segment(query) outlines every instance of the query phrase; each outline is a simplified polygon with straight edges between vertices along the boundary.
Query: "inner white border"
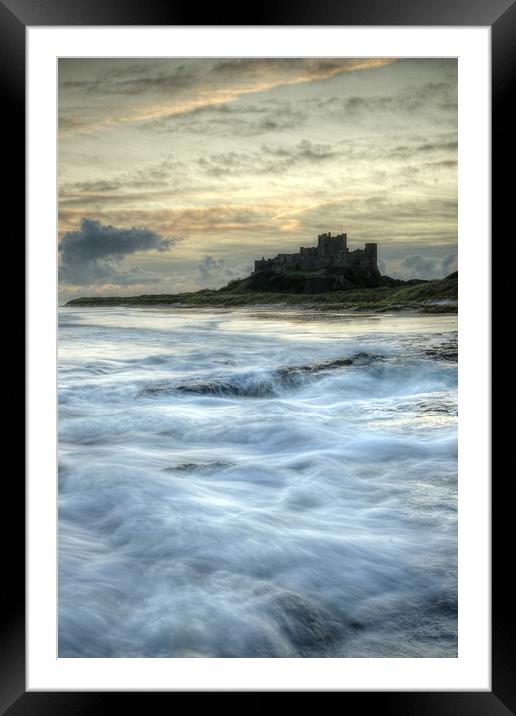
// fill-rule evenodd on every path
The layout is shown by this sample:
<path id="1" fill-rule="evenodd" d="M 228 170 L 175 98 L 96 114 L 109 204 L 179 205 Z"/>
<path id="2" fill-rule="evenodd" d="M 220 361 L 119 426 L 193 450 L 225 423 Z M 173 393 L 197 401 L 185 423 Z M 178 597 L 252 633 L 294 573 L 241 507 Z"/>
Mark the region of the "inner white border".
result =
<path id="1" fill-rule="evenodd" d="M 177 27 L 27 28 L 27 91 L 28 369 L 27 584 L 27 690 L 367 690 L 490 690 L 490 378 L 490 28 L 228 27 Z M 459 644 L 457 659 L 192 659 L 58 659 L 56 649 L 56 496 L 56 310 L 57 300 L 56 245 L 57 228 L 56 149 L 56 59 L 61 56 L 238 56 L 459 57 L 459 66 Z"/>

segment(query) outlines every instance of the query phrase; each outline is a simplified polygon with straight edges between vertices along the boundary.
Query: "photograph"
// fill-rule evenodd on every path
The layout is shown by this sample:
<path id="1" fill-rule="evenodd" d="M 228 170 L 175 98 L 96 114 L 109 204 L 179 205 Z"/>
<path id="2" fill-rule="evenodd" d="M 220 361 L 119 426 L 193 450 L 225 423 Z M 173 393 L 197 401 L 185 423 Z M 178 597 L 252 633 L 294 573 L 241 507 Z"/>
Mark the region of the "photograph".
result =
<path id="1" fill-rule="evenodd" d="M 58 516 L 58 659 L 185 658 L 267 659 L 304 658 L 458 659 L 458 644 L 458 408 L 458 57 L 58 57 L 58 156 Z"/>

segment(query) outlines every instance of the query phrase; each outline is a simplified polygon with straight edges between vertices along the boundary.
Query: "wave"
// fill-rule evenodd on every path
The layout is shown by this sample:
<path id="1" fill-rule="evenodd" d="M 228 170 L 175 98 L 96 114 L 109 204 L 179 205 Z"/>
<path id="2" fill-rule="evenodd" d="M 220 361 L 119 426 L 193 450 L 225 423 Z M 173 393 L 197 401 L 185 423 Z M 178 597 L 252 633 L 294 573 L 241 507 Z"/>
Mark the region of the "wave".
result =
<path id="1" fill-rule="evenodd" d="M 104 309 L 81 314 L 84 327 L 60 334 L 59 495 L 59 657 L 252 657 L 454 657 L 457 652 L 457 363 L 453 356 L 455 319 L 444 317 L 320 317 L 299 312 L 265 321 L 243 312 L 187 313 Z"/>
<path id="2" fill-rule="evenodd" d="M 206 395 L 263 398 L 281 394 L 284 390 L 298 387 L 306 383 L 307 377 L 327 373 L 333 370 L 354 365 L 365 365 L 382 357 L 367 353 L 360 353 L 348 358 L 341 358 L 303 365 L 283 367 L 267 372 L 259 372 L 241 373 L 225 378 L 213 380 L 200 380 L 187 383 L 159 383 L 145 388 L 141 391 L 141 395 L 149 395 L 175 393 Z"/>

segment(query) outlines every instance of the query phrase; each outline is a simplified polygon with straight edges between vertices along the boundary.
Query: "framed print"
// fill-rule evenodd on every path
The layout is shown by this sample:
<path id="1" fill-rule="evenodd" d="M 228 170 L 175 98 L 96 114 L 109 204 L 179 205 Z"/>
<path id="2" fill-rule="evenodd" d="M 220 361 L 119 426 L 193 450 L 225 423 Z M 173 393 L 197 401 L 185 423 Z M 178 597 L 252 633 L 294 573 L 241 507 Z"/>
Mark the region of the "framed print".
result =
<path id="1" fill-rule="evenodd" d="M 25 632 L 19 592 L 4 628 L 7 658 L 2 696 L 9 713 L 104 710 L 108 701 L 99 692 L 340 691 L 349 699 L 367 699 L 391 713 L 507 713 L 515 708 L 511 674 L 512 633 L 502 602 L 506 572 L 495 556 L 507 538 L 503 484 L 492 483 L 490 435 L 491 225 L 503 227 L 508 187 L 499 177 L 511 139 L 506 112 L 515 6 L 372 8 L 305 8 L 238 25 L 198 25 L 149 7 L 2 2 L 3 90 L 12 115 L 12 134 L 27 151 L 27 568 Z M 22 169 L 14 167 L 13 204 L 21 202 Z M 491 101 L 493 136 L 493 195 L 490 203 Z M 12 569 L 13 584 L 22 584 L 19 554 Z M 26 140 L 21 136 L 26 87 Z M 491 495 L 497 512 L 491 536 Z"/>

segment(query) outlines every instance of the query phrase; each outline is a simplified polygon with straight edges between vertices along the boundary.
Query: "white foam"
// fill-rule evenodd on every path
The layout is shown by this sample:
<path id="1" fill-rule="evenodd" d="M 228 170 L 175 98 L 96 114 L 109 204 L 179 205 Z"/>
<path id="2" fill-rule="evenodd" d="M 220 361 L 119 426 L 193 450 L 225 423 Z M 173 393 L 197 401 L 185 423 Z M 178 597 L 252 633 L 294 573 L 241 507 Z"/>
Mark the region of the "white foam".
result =
<path id="1" fill-rule="evenodd" d="M 60 337 L 60 526 L 59 597 L 60 656 L 453 656 L 456 652 L 456 365 L 424 353 L 455 336 L 456 320 L 448 316 L 357 316 L 295 312 L 209 311 L 118 309 L 62 309 Z M 294 384 L 277 379 L 277 370 L 346 358 L 362 352 L 375 354 L 375 360 L 306 373 Z M 174 386 L 219 380 L 239 386 L 273 385 L 273 392 L 206 394 L 180 393 Z M 151 392 L 145 389 L 159 384 L 171 389 Z"/>

